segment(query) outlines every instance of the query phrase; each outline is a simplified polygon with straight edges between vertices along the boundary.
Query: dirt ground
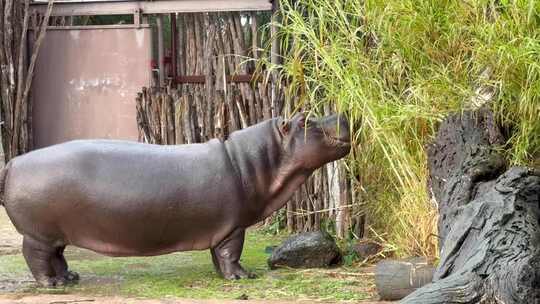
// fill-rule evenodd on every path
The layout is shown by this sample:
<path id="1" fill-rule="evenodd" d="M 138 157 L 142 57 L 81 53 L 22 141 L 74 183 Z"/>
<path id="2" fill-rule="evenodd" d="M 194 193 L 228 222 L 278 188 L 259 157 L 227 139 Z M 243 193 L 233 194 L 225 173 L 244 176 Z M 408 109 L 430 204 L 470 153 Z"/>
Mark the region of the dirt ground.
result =
<path id="1" fill-rule="evenodd" d="M 84 304 L 88 303 L 93 304 L 264 304 L 288 304 L 295 303 L 299 304 L 308 303 L 314 303 L 311 301 L 298 301 L 294 302 L 274 301 L 264 300 L 266 301 L 236 300 L 202 300 L 180 299 L 166 299 L 162 300 L 146 299 L 139 299 L 116 297 L 94 297 L 71 295 L 38 295 L 36 296 L 28 296 L 21 298 L 14 296 L 0 296 L 0 304 Z M 378 304 L 389 303 L 391 302 L 360 302 L 363 304 Z"/>
<path id="2" fill-rule="evenodd" d="M 49 294 L 23 293 L 12 292 L 34 284 L 32 277 L 28 274 L 15 281 L 0 277 L 0 304 L 84 304 L 89 303 L 94 304 L 218 304 L 256 304 L 261 303 L 277 304 L 300 303 L 313 303 L 313 301 L 280 301 L 258 300 L 201 300 L 172 298 L 160 299 L 142 299 L 122 297 L 111 297 L 93 296 L 85 294 Z M 7 255 L 17 254 L 21 252 L 22 237 L 17 233 L 6 214 L 4 209 L 0 207 L 0 256 Z M 390 302 L 379 302 L 367 301 L 360 303 L 367 304 L 381 304 Z"/>
<path id="3" fill-rule="evenodd" d="M 7 216 L 3 207 L 0 207 L 0 255 L 15 254 L 20 252 L 22 241 L 22 235 L 18 234 L 13 226 L 10 222 Z"/>

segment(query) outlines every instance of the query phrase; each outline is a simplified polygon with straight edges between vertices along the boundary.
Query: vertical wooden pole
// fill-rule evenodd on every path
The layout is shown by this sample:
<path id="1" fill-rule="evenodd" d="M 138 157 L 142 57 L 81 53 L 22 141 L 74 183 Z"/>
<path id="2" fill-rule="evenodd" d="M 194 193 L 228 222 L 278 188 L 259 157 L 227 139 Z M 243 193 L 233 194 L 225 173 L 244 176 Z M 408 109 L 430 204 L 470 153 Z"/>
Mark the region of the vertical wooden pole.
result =
<path id="1" fill-rule="evenodd" d="M 163 15 L 159 14 L 161 15 L 157 15 L 158 47 L 158 57 L 159 79 L 159 86 L 161 87 L 165 86 L 165 79 L 164 56 L 164 47 L 163 26 Z"/>
<path id="2" fill-rule="evenodd" d="M 251 12 L 251 39 L 252 44 L 251 49 L 252 47 L 252 55 L 254 59 L 259 59 L 258 48 L 258 40 L 259 42 L 258 33 L 257 12 Z"/>
<path id="3" fill-rule="evenodd" d="M 292 197 L 287 203 L 286 208 L 286 223 L 287 229 L 289 233 L 294 233 L 295 231 L 295 220 L 294 222 L 295 216 L 293 212 L 295 211 L 294 208 L 295 205 Z"/>
<path id="4" fill-rule="evenodd" d="M 177 14 L 178 36 L 178 44 L 177 46 L 178 52 L 177 56 L 178 60 L 178 66 L 179 72 L 178 70 L 179 75 L 186 75 L 186 61 L 187 55 L 186 48 L 187 42 L 186 33 L 186 29 L 185 14 Z M 184 94 L 184 90 L 186 90 L 186 86 L 180 83 L 177 88 L 179 89 L 179 94 Z"/>
<path id="5" fill-rule="evenodd" d="M 172 66 L 172 72 L 171 76 L 173 80 L 172 83 L 172 87 L 176 88 L 176 80 L 178 73 L 177 65 L 178 63 L 177 41 L 178 37 L 177 24 L 177 14 L 175 13 L 171 13 L 170 15 L 171 33 L 171 49 L 172 56 L 171 54 Z"/>
<path id="6" fill-rule="evenodd" d="M 339 205 L 336 214 L 336 234 L 338 238 L 345 238 L 350 225 L 350 205 L 352 201 L 351 192 L 351 188 L 347 175 L 343 159 L 337 162 L 339 169 L 338 183 L 339 185 Z"/>
<path id="7" fill-rule="evenodd" d="M 205 118 L 206 129 L 208 138 L 215 138 L 215 122 L 214 118 L 216 106 L 215 105 L 216 100 L 215 95 L 214 72 L 213 65 L 215 36 L 216 32 L 216 23 L 209 13 L 205 13 L 203 16 L 204 26 L 206 33 L 206 38 L 203 42 L 204 48 L 205 50 L 203 58 L 204 62 L 203 62 L 205 78 L 205 97 L 206 101 Z"/>
<path id="8" fill-rule="evenodd" d="M 279 9 L 279 0 L 273 0 L 272 14 L 271 25 L 271 63 L 274 65 L 279 64 L 279 42 L 277 39 L 277 28 L 276 24 L 278 20 L 277 21 L 277 16 Z M 271 105 L 272 117 L 276 117 L 282 113 L 279 113 L 278 100 L 278 91 L 279 87 L 277 81 L 278 83 L 278 77 L 276 72 L 272 72 L 272 78 L 271 101 Z"/>

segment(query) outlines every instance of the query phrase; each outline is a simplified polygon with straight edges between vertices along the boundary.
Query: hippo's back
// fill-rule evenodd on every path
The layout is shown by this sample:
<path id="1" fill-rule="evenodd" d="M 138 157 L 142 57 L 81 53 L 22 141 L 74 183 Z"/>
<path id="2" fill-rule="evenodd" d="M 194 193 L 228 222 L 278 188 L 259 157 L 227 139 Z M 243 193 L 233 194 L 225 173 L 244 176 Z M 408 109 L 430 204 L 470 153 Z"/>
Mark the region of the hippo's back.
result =
<path id="1" fill-rule="evenodd" d="M 16 158 L 9 163 L 4 193 L 4 203 L 10 217 L 19 231 L 23 234 L 51 242 L 72 244 L 110 255 L 152 255 L 179 250 L 204 249 L 217 242 L 234 228 L 237 217 L 235 204 L 239 204 L 239 193 L 233 170 L 222 143 L 216 139 L 205 144 L 173 146 L 152 145 L 120 141 L 96 140 L 83 140 L 65 143 L 34 151 Z"/>

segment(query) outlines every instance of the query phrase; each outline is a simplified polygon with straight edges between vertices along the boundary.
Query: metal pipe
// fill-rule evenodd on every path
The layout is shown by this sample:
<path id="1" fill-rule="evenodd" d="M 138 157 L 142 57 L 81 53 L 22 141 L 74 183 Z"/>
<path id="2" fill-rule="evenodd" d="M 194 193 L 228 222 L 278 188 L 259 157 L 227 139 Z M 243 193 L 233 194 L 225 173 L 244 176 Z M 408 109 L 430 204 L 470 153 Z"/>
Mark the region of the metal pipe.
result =
<path id="1" fill-rule="evenodd" d="M 177 41 L 178 37 L 177 26 L 177 17 L 176 13 L 171 13 L 170 15 L 171 33 L 171 49 L 172 55 L 171 53 L 172 67 L 172 75 L 169 75 L 173 78 L 171 79 L 176 79 L 178 75 L 177 63 L 178 63 Z M 176 87 L 176 81 L 173 81 L 172 84 L 173 87 Z"/>
<path id="2" fill-rule="evenodd" d="M 159 14 L 161 15 L 157 15 L 157 20 L 156 18 L 157 23 L 158 39 L 158 58 L 159 80 L 159 86 L 164 88 L 165 84 L 165 78 L 164 55 L 164 47 L 163 26 L 163 15 Z"/>

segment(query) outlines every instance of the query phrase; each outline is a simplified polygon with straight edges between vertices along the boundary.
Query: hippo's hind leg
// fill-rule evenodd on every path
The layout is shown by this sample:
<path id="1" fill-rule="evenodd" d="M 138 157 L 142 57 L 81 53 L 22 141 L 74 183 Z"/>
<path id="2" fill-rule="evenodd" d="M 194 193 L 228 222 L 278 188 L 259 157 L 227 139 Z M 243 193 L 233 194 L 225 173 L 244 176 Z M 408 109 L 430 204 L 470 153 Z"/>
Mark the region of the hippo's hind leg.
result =
<path id="1" fill-rule="evenodd" d="M 66 284 L 68 280 L 65 276 L 68 273 L 67 268 L 67 263 L 65 263 L 65 259 L 59 259 L 59 248 L 35 239 L 28 236 L 24 236 L 23 241 L 23 255 L 32 274 L 39 284 L 45 287 L 54 287 Z M 60 250 L 62 253 L 62 258 L 63 258 L 63 250 Z"/>
<path id="2" fill-rule="evenodd" d="M 75 272 L 69 271 L 67 262 L 64 256 L 65 245 L 56 249 L 56 252 L 51 261 L 54 271 L 55 269 L 56 276 L 59 281 L 63 281 L 68 284 L 75 283 L 79 282 L 79 275 Z"/>
<path id="3" fill-rule="evenodd" d="M 245 233 L 245 229 L 237 229 L 215 247 L 211 249 L 212 257 L 216 270 L 226 279 L 254 278 L 255 276 L 243 269 L 239 262 L 243 247 Z"/>
<path id="4" fill-rule="evenodd" d="M 217 273 L 221 276 L 223 276 L 223 274 L 221 270 L 220 264 L 215 251 L 214 248 L 210 248 L 212 259 L 214 266 L 215 269 Z"/>
<path id="5" fill-rule="evenodd" d="M 39 284 L 46 287 L 53 287 L 59 284 L 56 277 L 56 273 L 51 262 L 55 254 L 55 248 L 45 243 L 36 240 L 28 236 L 24 236 L 23 241 L 23 247 L 22 249 L 24 257 L 31 272 L 34 277 Z"/>

